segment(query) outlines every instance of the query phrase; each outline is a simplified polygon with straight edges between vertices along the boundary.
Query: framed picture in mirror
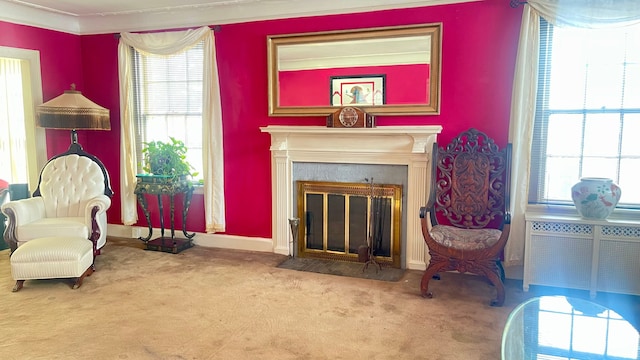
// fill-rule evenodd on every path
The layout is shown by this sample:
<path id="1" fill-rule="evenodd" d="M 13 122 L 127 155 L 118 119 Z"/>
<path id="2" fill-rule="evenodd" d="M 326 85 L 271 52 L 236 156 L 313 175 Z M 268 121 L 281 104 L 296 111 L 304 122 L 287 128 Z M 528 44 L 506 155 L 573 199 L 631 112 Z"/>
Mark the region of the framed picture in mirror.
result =
<path id="1" fill-rule="evenodd" d="M 332 106 L 357 105 L 357 106 L 368 105 L 373 106 L 378 105 L 382 105 L 386 103 L 385 88 L 386 74 L 380 74 L 378 75 L 339 76 L 332 76 L 330 79 L 330 102 Z"/>

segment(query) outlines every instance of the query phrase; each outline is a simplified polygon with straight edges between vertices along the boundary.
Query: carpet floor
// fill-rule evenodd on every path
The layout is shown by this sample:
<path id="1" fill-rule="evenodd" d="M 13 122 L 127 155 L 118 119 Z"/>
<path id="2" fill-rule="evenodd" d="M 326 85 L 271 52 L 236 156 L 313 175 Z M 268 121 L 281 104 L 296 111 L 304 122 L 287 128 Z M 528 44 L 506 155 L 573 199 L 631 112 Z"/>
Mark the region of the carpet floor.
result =
<path id="1" fill-rule="evenodd" d="M 280 268 L 334 275 L 385 281 L 398 281 L 403 277 L 405 270 L 386 266 L 379 267 L 375 264 L 371 263 L 365 267 L 365 263 L 341 261 L 334 261 L 322 259 L 308 258 L 293 258 L 289 257 L 277 266 Z"/>
<path id="2" fill-rule="evenodd" d="M 521 281 L 507 280 L 505 306 L 497 308 L 488 306 L 496 291 L 489 283 L 475 276 L 450 273 L 442 273 L 442 280 L 432 282 L 433 299 L 421 298 L 419 288 L 422 271 L 406 270 L 399 281 L 382 281 L 291 270 L 278 267 L 287 257 L 275 254 L 201 247 L 197 246 L 176 254 L 145 250 L 138 239 L 110 239 L 96 262 L 97 271 L 87 278 L 79 289 L 73 291 L 69 280 L 34 280 L 25 282 L 23 289 L 13 294 L 8 250 L 0 251 L 0 359 L 116 359 L 120 360 L 169 359 L 213 360 L 226 359 L 367 359 L 500 360 L 501 336 L 509 313 L 522 301 L 542 293 L 536 289 L 523 293 Z M 612 297 L 606 305 L 615 306 L 628 318 L 640 318 L 638 297 Z"/>

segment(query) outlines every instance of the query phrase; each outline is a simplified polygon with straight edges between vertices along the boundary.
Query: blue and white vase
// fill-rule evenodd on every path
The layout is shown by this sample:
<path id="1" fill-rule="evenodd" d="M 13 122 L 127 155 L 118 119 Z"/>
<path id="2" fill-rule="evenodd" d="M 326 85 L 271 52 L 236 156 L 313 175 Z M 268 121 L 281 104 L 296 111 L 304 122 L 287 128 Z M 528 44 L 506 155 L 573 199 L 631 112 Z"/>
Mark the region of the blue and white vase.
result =
<path id="1" fill-rule="evenodd" d="M 613 211 L 620 199 L 621 195 L 621 190 L 619 186 L 614 183 L 612 179 L 591 177 L 585 177 L 571 188 L 572 194 L 572 199 L 576 207 L 578 212 L 582 217 L 590 219 L 606 219 Z"/>

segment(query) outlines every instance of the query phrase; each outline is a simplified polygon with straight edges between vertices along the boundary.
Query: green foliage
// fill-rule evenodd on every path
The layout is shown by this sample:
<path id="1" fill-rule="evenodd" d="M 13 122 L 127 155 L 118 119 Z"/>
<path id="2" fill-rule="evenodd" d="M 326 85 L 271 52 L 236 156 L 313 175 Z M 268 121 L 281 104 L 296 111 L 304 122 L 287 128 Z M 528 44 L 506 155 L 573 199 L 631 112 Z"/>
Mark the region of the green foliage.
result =
<path id="1" fill-rule="evenodd" d="M 155 141 L 144 143 L 144 148 L 142 149 L 143 159 L 143 170 L 150 174 L 157 175 L 161 175 L 177 177 L 185 175 L 195 177 L 199 173 L 191 173 L 195 168 L 187 162 L 186 158 L 187 148 L 183 142 L 170 136 L 170 142 Z"/>

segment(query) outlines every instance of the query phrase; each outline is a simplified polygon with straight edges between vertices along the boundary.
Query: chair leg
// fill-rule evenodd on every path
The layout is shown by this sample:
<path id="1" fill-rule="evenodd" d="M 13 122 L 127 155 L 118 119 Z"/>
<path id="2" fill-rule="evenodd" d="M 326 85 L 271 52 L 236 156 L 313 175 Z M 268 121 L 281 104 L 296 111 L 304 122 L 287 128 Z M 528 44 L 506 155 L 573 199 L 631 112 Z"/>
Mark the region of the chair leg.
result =
<path id="1" fill-rule="evenodd" d="M 16 292 L 22 289 L 23 285 L 25 281 L 26 280 L 17 280 L 15 285 L 14 286 L 12 290 L 12 292 Z"/>
<path id="2" fill-rule="evenodd" d="M 505 298 L 505 293 L 503 281 L 502 282 L 499 268 L 494 271 L 489 268 L 485 275 L 494 286 L 497 292 L 497 297 L 491 301 L 490 305 L 493 306 L 500 307 L 504 304 Z"/>
<path id="3" fill-rule="evenodd" d="M 506 277 L 505 276 L 505 271 L 503 266 L 501 260 L 497 260 L 496 263 L 497 266 L 499 270 L 499 273 L 501 281 L 504 283 Z"/>
<path id="4" fill-rule="evenodd" d="M 429 281 L 436 276 L 438 272 L 446 266 L 446 263 L 430 263 L 428 267 L 425 271 L 422 277 L 421 284 L 421 293 L 423 297 L 428 298 L 433 298 L 433 293 L 428 290 Z M 439 280 L 439 275 L 438 278 Z"/>
<path id="5" fill-rule="evenodd" d="M 91 266 L 79 277 L 78 277 L 72 287 L 72 289 L 77 289 L 81 286 L 83 281 L 85 277 L 90 276 L 93 272 L 93 267 Z"/>

